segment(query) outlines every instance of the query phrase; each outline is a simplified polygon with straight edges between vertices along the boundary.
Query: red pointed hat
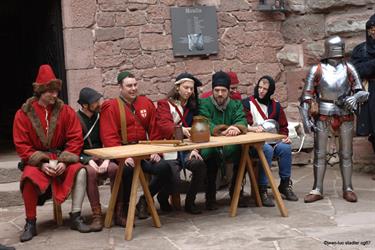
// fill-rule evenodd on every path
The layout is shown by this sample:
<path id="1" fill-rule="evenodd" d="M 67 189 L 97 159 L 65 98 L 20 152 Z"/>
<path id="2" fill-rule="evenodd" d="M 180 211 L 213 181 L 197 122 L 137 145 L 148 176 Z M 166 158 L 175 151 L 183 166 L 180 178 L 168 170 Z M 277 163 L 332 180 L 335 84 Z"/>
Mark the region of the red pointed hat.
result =
<path id="1" fill-rule="evenodd" d="M 229 76 L 231 81 L 230 85 L 234 85 L 239 83 L 239 80 L 236 73 L 231 71 L 229 71 L 228 73 L 227 71 L 228 76 Z"/>
<path id="2" fill-rule="evenodd" d="M 49 90 L 55 90 L 60 91 L 62 82 L 60 79 L 57 79 L 50 65 L 46 64 L 39 66 L 39 69 L 37 77 L 33 85 L 34 92 L 39 93 L 43 93 Z"/>

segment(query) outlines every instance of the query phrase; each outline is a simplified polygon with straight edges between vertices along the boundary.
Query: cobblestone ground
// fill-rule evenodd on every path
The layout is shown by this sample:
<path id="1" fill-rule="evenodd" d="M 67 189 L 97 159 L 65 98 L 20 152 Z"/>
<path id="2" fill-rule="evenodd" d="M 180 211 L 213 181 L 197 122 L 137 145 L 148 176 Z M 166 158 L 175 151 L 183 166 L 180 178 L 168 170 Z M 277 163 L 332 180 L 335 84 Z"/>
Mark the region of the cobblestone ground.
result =
<path id="1" fill-rule="evenodd" d="M 124 229 L 119 227 L 113 227 L 98 233 L 81 234 L 68 228 L 68 214 L 70 207 L 70 201 L 64 202 L 63 207 L 64 225 L 57 228 L 52 219 L 52 203 L 38 208 L 38 235 L 31 241 L 24 243 L 19 243 L 19 235 L 24 224 L 23 206 L 0 208 L 0 243 L 13 246 L 17 249 L 37 250 L 54 249 L 172 249 L 312 249 L 375 249 L 375 181 L 372 181 L 369 175 L 355 173 L 353 177 L 354 186 L 359 198 L 359 203 L 348 203 L 342 199 L 340 171 L 336 168 L 331 168 L 327 170 L 325 181 L 325 199 L 312 204 L 305 204 L 302 197 L 310 190 L 312 183 L 312 167 L 295 167 L 293 171 L 294 189 L 300 199 L 297 203 L 285 201 L 290 216 L 286 218 L 281 217 L 277 208 L 260 208 L 253 206 L 249 208 L 239 208 L 237 217 L 232 218 L 228 216 L 229 204 L 228 191 L 219 191 L 218 196 L 221 205 L 219 210 L 212 212 L 206 211 L 202 214 L 197 216 L 189 215 L 181 211 L 173 212 L 169 214 L 160 214 L 162 227 L 158 229 L 153 227 L 151 219 L 141 221 L 137 220 L 133 233 L 133 241 L 124 241 Z M 101 187 L 102 204 L 108 204 L 108 186 Z M 89 219 L 90 209 L 86 199 L 83 214 Z M 198 200 L 198 205 L 204 207 L 204 195 L 199 193 Z M 273 169 L 273 174 L 277 177 L 277 169 Z"/>

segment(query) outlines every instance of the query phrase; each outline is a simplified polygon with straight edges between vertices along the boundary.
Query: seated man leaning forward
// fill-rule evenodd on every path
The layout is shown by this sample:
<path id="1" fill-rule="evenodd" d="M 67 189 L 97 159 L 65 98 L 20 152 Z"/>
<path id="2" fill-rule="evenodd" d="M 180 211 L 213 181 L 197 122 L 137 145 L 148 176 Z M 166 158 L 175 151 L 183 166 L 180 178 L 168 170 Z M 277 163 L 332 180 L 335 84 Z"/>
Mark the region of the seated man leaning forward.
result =
<path id="1" fill-rule="evenodd" d="M 80 159 L 81 163 L 85 166 L 87 173 L 87 195 L 92 210 L 93 218 L 90 228 L 94 232 L 101 231 L 103 227 L 102 215 L 98 185 L 99 180 L 104 180 L 109 177 L 112 189 L 118 167 L 118 165 L 109 160 L 103 160 L 87 155 L 83 152 L 81 152 Z M 81 123 L 84 141 L 83 150 L 89 149 L 100 148 L 102 147 L 99 134 L 99 128 L 100 112 L 103 101 L 102 95 L 95 90 L 87 87 L 80 90 L 78 103 L 82 106 L 77 112 L 77 115 Z M 122 215 L 121 211 L 115 210 L 115 224 L 122 226 Z M 121 198 L 119 195 L 117 202 L 121 204 Z"/>
<path id="2" fill-rule="evenodd" d="M 247 124 L 243 110 L 242 105 L 240 101 L 229 98 L 230 78 L 224 71 L 218 71 L 212 77 L 212 81 L 213 95 L 206 99 L 202 99 L 199 108 L 199 114 L 205 117 L 209 120 L 211 135 L 218 136 L 235 136 L 247 133 Z M 213 210 L 217 209 L 216 200 L 216 177 L 219 166 L 224 167 L 223 163 L 230 160 L 233 164 L 233 173 L 230 190 L 230 196 L 232 197 L 240 159 L 241 151 L 241 145 L 231 145 L 222 147 L 203 149 L 201 150 L 201 154 L 207 166 L 207 178 L 206 201 L 206 208 L 209 210 Z"/>
<path id="3" fill-rule="evenodd" d="M 119 86 L 119 97 L 107 100 L 103 103 L 100 122 L 100 136 L 104 147 L 118 146 L 136 143 L 141 140 L 154 139 L 159 139 L 158 130 L 156 124 L 156 109 L 151 100 L 144 96 L 138 94 L 138 84 L 134 75 L 127 71 L 119 73 L 117 79 Z M 171 180 L 171 170 L 169 164 L 163 160 L 158 154 L 152 154 L 149 160 L 142 160 L 141 163 L 143 172 L 153 175 L 149 185 L 150 192 L 152 196 L 156 195 L 161 189 L 170 184 Z M 124 196 L 123 199 L 125 209 L 124 213 L 126 216 L 130 195 L 133 171 L 135 164 L 134 158 L 127 158 L 125 161 L 124 173 L 122 182 L 123 186 L 122 192 Z M 137 205 L 137 214 L 139 219 L 144 219 L 148 217 L 146 198 L 142 194 Z M 158 201 L 163 208 L 170 206 L 168 202 L 168 197 L 162 197 L 165 199 Z M 123 222 L 125 227 L 126 221 Z"/>
<path id="4" fill-rule="evenodd" d="M 288 136 L 288 122 L 284 111 L 279 102 L 270 97 L 274 94 L 275 88 L 275 82 L 273 78 L 269 76 L 262 76 L 259 80 L 254 89 L 254 95 L 246 98 L 242 101 L 248 124 L 248 130 L 252 132 L 263 132 L 267 129 L 266 124 L 272 122 L 275 124 L 275 132 Z M 280 184 L 278 188 L 283 198 L 292 201 L 297 201 L 298 197 L 294 193 L 292 189 L 291 174 L 292 157 L 291 150 L 291 140 L 287 137 L 277 142 L 269 142 L 264 144 L 263 150 L 269 166 L 271 166 L 273 157 L 279 158 L 279 168 Z M 270 207 L 275 206 L 273 201 L 268 195 L 267 191 L 268 181 L 263 168 L 259 164 L 259 178 L 258 183 L 263 206 Z M 253 147 L 250 151 L 251 156 L 257 156 L 257 151 Z"/>
<path id="5" fill-rule="evenodd" d="M 28 241 L 37 235 L 36 224 L 36 207 L 52 196 L 57 205 L 63 203 L 72 191 L 72 206 L 70 215 L 71 223 L 71 229 L 84 233 L 90 232 L 90 228 L 82 221 L 81 210 L 86 188 L 86 171 L 79 162 L 79 157 L 83 144 L 81 126 L 74 110 L 58 98 L 58 93 L 61 89 L 61 80 L 56 78 L 52 69 L 49 65 L 41 65 L 35 83 L 33 83 L 34 97 L 29 98 L 17 112 L 14 119 L 13 130 L 13 138 L 17 153 L 21 159 L 23 172 L 20 183 L 21 190 L 24 202 L 26 217 L 26 224 L 20 238 L 21 242 Z"/>

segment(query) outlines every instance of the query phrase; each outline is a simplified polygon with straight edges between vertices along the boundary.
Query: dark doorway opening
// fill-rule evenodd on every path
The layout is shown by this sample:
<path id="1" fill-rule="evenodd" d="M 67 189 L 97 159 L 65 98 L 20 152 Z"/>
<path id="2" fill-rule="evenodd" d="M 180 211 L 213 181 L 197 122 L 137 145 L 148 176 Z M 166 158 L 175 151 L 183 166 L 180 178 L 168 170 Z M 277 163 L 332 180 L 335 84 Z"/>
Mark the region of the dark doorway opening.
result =
<path id="1" fill-rule="evenodd" d="M 67 103 L 67 95 L 63 43 L 63 34 L 61 10 L 61 4 L 59 0 L 43 0 L 33 1 L 11 0 L 0 0 L 0 22 L 3 26 L 0 30 L 0 59 L 2 67 L 0 67 L 1 83 L 0 85 L 2 89 L 0 97 L 0 153 L 4 153 L 15 150 L 12 140 L 12 130 L 14 114 L 19 109 L 26 99 L 32 96 L 32 84 L 36 78 L 38 69 L 41 64 L 47 63 L 51 65 L 57 77 L 63 80 L 63 88 L 60 95 L 63 100 Z"/>

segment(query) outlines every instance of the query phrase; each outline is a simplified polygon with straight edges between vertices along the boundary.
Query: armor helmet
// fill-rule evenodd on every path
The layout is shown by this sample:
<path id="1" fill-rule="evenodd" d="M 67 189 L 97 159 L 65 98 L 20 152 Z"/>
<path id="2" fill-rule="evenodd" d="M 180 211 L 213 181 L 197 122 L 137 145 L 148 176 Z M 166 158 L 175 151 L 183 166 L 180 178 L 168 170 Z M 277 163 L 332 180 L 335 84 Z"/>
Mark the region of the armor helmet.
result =
<path id="1" fill-rule="evenodd" d="M 344 41 L 341 37 L 337 36 L 333 36 L 331 37 L 330 37 L 325 40 L 325 52 L 323 58 L 324 59 L 335 58 L 344 57 L 345 46 L 345 42 Z"/>

